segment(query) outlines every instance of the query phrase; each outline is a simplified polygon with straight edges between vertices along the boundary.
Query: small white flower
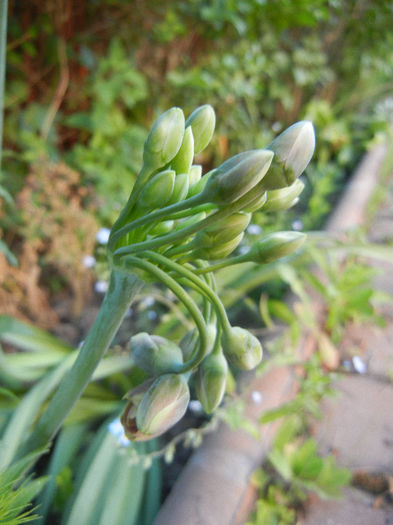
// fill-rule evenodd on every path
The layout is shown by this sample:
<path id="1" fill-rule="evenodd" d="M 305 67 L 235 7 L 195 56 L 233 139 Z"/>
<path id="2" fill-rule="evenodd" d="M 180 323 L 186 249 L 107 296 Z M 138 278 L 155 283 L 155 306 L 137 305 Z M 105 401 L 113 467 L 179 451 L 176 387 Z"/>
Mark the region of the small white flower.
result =
<path id="1" fill-rule="evenodd" d="M 157 314 L 154 310 L 150 310 L 149 312 L 148 310 L 147 316 L 149 320 L 155 320 L 157 318 Z"/>
<path id="2" fill-rule="evenodd" d="M 110 229 L 106 228 L 107 227 L 103 227 L 97 232 L 96 237 L 98 243 L 104 245 L 108 243 L 110 233 Z"/>
<path id="3" fill-rule="evenodd" d="M 292 226 L 293 230 L 298 231 L 304 230 L 303 229 L 304 226 L 303 223 L 300 219 L 296 219 L 292 222 Z"/>
<path id="4" fill-rule="evenodd" d="M 102 280 L 98 280 L 94 285 L 94 290 L 98 293 L 104 293 L 106 292 L 108 288 L 108 284 L 107 282 Z"/>
<path id="5" fill-rule="evenodd" d="M 282 125 L 280 122 L 277 121 L 272 124 L 272 131 L 276 132 L 274 133 L 279 133 L 282 129 L 283 126 Z"/>
<path id="6" fill-rule="evenodd" d="M 148 308 L 154 305 L 155 304 L 155 300 L 154 298 L 150 296 L 147 296 L 143 299 L 142 304 L 145 308 Z"/>
<path id="7" fill-rule="evenodd" d="M 249 252 L 250 251 L 250 247 L 248 246 L 240 246 L 238 252 L 239 250 L 239 254 L 243 255 Z"/>
<path id="8" fill-rule="evenodd" d="M 354 356 L 352 359 L 353 366 L 356 372 L 360 373 L 358 374 L 362 374 L 366 373 L 367 369 L 366 365 L 362 359 L 358 356 Z"/>
<path id="9" fill-rule="evenodd" d="M 263 395 L 258 391 L 253 391 L 251 395 L 252 401 L 256 404 L 261 404 L 263 400 Z"/>
<path id="10" fill-rule="evenodd" d="M 259 235 L 262 231 L 262 227 L 256 224 L 250 224 L 247 229 L 247 233 L 251 234 L 252 235 Z"/>
<path id="11" fill-rule="evenodd" d="M 84 256 L 82 261 L 83 265 L 87 268 L 91 268 L 95 266 L 96 262 L 96 260 L 94 256 L 90 255 L 85 255 L 87 256 Z"/>

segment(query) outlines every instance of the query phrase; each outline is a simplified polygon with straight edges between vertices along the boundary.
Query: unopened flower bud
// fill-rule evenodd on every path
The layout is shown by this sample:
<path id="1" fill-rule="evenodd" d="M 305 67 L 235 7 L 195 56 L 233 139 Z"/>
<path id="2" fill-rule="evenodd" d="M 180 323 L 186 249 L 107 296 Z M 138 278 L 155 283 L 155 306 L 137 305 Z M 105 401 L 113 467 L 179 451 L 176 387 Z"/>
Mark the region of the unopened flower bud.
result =
<path id="1" fill-rule="evenodd" d="M 267 199 L 266 203 L 263 208 L 263 211 L 273 212 L 286 210 L 292 206 L 304 188 L 304 184 L 300 179 L 296 179 L 294 183 L 287 187 L 276 190 L 272 190 L 267 193 Z"/>
<path id="2" fill-rule="evenodd" d="M 266 191 L 257 197 L 250 203 L 245 207 L 244 211 L 249 213 L 253 213 L 257 211 L 265 205 L 267 198 L 267 193 Z"/>
<path id="3" fill-rule="evenodd" d="M 256 367 L 261 361 L 263 352 L 261 344 L 257 338 L 248 331 L 240 327 L 232 327 L 229 332 L 224 332 L 221 340 L 224 353 L 230 363 L 237 368 L 244 370 L 250 370 Z"/>
<path id="4" fill-rule="evenodd" d="M 183 362 L 182 352 L 179 346 L 172 342 L 162 337 L 148 334 L 143 332 L 132 337 L 129 344 L 131 355 L 136 365 L 143 370 L 150 376 L 157 376 L 165 373 L 174 372 Z"/>
<path id="5" fill-rule="evenodd" d="M 187 127 L 184 133 L 183 140 L 180 148 L 176 155 L 172 160 L 170 166 L 177 174 L 184 174 L 188 173 L 191 167 L 194 156 L 194 141 L 191 127 Z"/>
<path id="6" fill-rule="evenodd" d="M 214 247 L 216 248 L 230 241 L 236 237 L 246 229 L 251 219 L 251 214 L 241 212 L 237 212 L 220 220 L 197 233 L 192 244 L 197 248 L 207 248 Z"/>
<path id="7" fill-rule="evenodd" d="M 179 230 L 188 227 L 201 221 L 205 218 L 206 218 L 206 212 L 202 211 L 202 212 L 197 213 L 188 218 L 180 220 L 177 223 L 175 230 Z"/>
<path id="8" fill-rule="evenodd" d="M 274 152 L 274 158 L 268 173 L 264 179 L 265 188 L 268 190 L 273 190 L 285 187 L 291 185 L 301 174 L 305 169 L 310 161 L 314 152 L 315 146 L 315 135 L 312 123 L 309 121 L 301 121 L 288 128 L 271 142 L 266 148 Z"/>
<path id="9" fill-rule="evenodd" d="M 214 132 L 216 119 L 214 109 L 209 105 L 204 105 L 197 108 L 188 118 L 186 122 L 186 127 L 191 126 L 194 138 L 194 146 L 195 154 L 197 154 L 203 150 L 210 142 Z"/>
<path id="10" fill-rule="evenodd" d="M 226 360 L 222 353 L 218 354 L 211 354 L 206 357 L 201 364 L 198 369 L 196 377 L 196 390 L 198 398 L 201 403 L 203 408 L 206 413 L 210 413 L 214 411 L 221 402 L 225 392 L 226 383 L 228 371 L 228 365 Z"/>
<path id="11" fill-rule="evenodd" d="M 305 233 L 290 231 L 271 233 L 253 245 L 247 254 L 243 255 L 244 260 L 259 263 L 268 263 L 276 260 L 282 257 L 289 255 L 295 251 L 304 243 L 306 237 Z"/>
<path id="12" fill-rule="evenodd" d="M 121 417 L 121 422 L 123 426 L 127 437 L 133 441 L 147 441 L 162 434 L 180 420 L 183 416 L 187 408 L 190 396 L 188 384 L 184 376 L 175 374 L 165 374 L 156 379 L 147 381 L 129 392 L 126 397 L 129 401 L 124 410 Z"/>
<path id="13" fill-rule="evenodd" d="M 143 397 L 137 409 L 136 418 L 136 424 L 139 431 L 146 436 L 155 437 L 163 433 L 179 421 L 183 416 L 186 411 L 189 402 L 190 396 L 189 388 L 185 376 L 176 374 L 166 374 L 157 378 Z"/>
<path id="14" fill-rule="evenodd" d="M 190 185 L 189 191 L 187 197 L 191 197 L 202 192 L 206 186 L 209 179 L 213 174 L 215 170 L 211 170 L 211 171 L 207 173 L 202 177 L 200 177 L 198 181 L 194 184 L 192 186 Z"/>
<path id="15" fill-rule="evenodd" d="M 154 175 L 145 185 L 142 189 L 137 203 L 138 207 L 152 209 L 159 208 L 165 206 L 171 198 L 175 182 L 175 172 L 172 170 L 165 170 Z"/>
<path id="16" fill-rule="evenodd" d="M 183 200 L 187 197 L 189 186 L 189 175 L 186 173 L 181 173 L 176 175 L 172 195 L 168 203 L 168 204 L 172 204 Z"/>
<path id="17" fill-rule="evenodd" d="M 190 188 L 197 183 L 201 179 L 202 173 L 202 166 L 200 165 L 192 165 L 189 171 L 189 182 Z"/>
<path id="18" fill-rule="evenodd" d="M 273 152 L 266 150 L 253 150 L 241 153 L 229 159 L 216 169 L 212 173 L 207 182 L 202 194 L 205 201 L 221 205 L 228 204 L 234 202 L 240 198 L 251 189 L 263 178 L 270 166 L 273 156 Z"/>
<path id="19" fill-rule="evenodd" d="M 170 232 L 173 229 L 174 225 L 174 221 L 172 220 L 165 220 L 167 221 L 162 221 L 160 222 L 152 228 L 149 232 L 152 235 L 163 235 Z"/>
<path id="20" fill-rule="evenodd" d="M 224 243 L 214 246 L 205 246 L 196 248 L 191 251 L 191 255 L 196 258 L 200 259 L 211 260 L 215 260 L 222 259 L 226 257 L 230 254 L 237 248 L 241 241 L 244 235 L 243 231 L 236 237 Z"/>
<path id="21" fill-rule="evenodd" d="M 185 129 L 184 115 L 181 108 L 173 107 L 162 114 L 156 121 L 152 127 L 146 140 L 144 147 L 143 161 L 145 165 L 149 167 L 152 171 L 163 167 L 175 157 L 182 143 Z"/>

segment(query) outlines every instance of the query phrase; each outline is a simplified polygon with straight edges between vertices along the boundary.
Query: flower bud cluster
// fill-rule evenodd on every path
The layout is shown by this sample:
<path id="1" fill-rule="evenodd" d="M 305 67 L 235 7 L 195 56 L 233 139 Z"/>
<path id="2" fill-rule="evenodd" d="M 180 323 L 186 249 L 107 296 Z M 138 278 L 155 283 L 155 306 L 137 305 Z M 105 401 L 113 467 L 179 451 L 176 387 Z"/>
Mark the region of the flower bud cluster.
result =
<path id="1" fill-rule="evenodd" d="M 145 440 L 161 434 L 177 422 L 185 413 L 190 396 L 189 381 L 193 385 L 204 410 L 210 414 L 220 404 L 225 393 L 229 365 L 242 370 L 252 370 L 262 359 L 262 347 L 258 339 L 245 328 L 231 326 L 224 308 L 215 290 L 213 270 L 247 261 L 259 264 L 271 263 L 294 252 L 304 241 L 305 235 L 297 232 L 279 232 L 260 238 L 247 253 L 229 258 L 242 241 L 253 213 L 284 211 L 295 203 L 304 186 L 298 179 L 312 157 L 315 141 L 312 124 L 306 121 L 298 122 L 279 135 L 266 149 L 250 150 L 234 156 L 215 169 L 202 176 L 202 169 L 195 158 L 211 141 L 215 125 L 215 113 L 211 106 L 205 105 L 196 109 L 186 120 L 180 108 L 172 108 L 159 117 L 153 126 L 145 143 L 142 168 L 127 204 L 113 228 L 108 245 L 111 262 L 118 270 L 136 272 L 145 280 L 159 281 L 174 293 L 193 319 L 196 328 L 189 332 L 178 345 L 162 337 L 141 333 L 130 338 L 130 352 L 135 364 L 148 376 L 148 380 L 127 395 L 128 402 L 121 419 L 128 438 L 135 440 Z M 198 302 L 189 294 L 190 289 L 204 299 Z"/>

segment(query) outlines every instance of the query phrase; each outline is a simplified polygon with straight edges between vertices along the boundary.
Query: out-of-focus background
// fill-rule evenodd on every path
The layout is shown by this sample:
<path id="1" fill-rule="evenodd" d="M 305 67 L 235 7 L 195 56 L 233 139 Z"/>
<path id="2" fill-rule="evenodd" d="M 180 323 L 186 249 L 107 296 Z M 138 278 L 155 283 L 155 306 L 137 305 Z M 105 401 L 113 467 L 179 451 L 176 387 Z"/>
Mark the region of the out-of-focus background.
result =
<path id="1" fill-rule="evenodd" d="M 241 150 L 266 146 L 273 137 L 291 123 L 304 118 L 314 121 L 318 144 L 312 165 L 308 168 L 306 189 L 296 210 L 285 220 L 307 230 L 320 228 L 337 194 L 364 150 L 379 137 L 393 117 L 392 87 L 393 51 L 391 30 L 392 3 L 385 0 L 362 1 L 342 0 L 289 1 L 285 0 L 196 1 L 51 0 L 9 1 L 2 185 L 14 199 L 14 205 L 3 202 L 0 223 L 3 241 L 20 262 L 17 270 L 1 259 L 3 287 L 0 298 L 1 310 L 34 320 L 44 327 L 53 326 L 57 316 L 49 304 L 52 295 L 67 289 L 73 298 L 71 312 L 78 316 L 98 274 L 91 275 L 97 248 L 95 234 L 103 227 L 110 227 L 126 200 L 140 166 L 142 148 L 149 126 L 160 112 L 176 104 L 188 114 L 197 106 L 209 102 L 217 112 L 217 131 L 212 145 L 198 160 L 207 169 Z"/>

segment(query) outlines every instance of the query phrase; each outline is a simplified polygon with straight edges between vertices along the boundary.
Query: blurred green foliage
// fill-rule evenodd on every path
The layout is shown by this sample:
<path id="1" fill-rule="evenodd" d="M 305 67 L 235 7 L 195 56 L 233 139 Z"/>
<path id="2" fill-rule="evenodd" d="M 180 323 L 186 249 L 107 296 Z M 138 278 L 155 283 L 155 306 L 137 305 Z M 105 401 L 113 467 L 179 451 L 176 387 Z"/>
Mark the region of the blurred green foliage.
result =
<path id="1" fill-rule="evenodd" d="M 5 132 L 6 151 L 4 185 L 13 195 L 22 186 L 27 165 L 47 155 L 53 160 L 64 159 L 83 174 L 85 184 L 92 183 L 97 188 L 100 220 L 109 223 L 126 199 L 135 177 L 147 128 L 156 113 L 174 104 L 190 110 L 207 101 L 214 106 L 218 117 L 218 138 L 200 160 L 206 167 L 242 149 L 265 146 L 276 133 L 299 118 L 312 119 L 316 127 L 318 142 L 315 162 L 308 168 L 309 188 L 296 213 L 307 212 L 303 221 L 306 228 L 319 227 L 330 206 L 330 196 L 335 192 L 353 166 L 366 142 L 374 138 L 386 116 L 374 111 L 378 101 L 383 101 L 391 88 L 392 40 L 389 24 L 393 13 L 390 1 L 321 0 L 305 1 L 224 0 L 185 2 L 168 1 L 164 7 L 152 0 L 137 5 L 121 0 L 102 0 L 78 4 L 70 0 L 61 3 L 32 1 L 27 8 L 16 2 L 10 6 Z M 65 57 L 61 51 L 62 42 L 65 46 Z"/>

